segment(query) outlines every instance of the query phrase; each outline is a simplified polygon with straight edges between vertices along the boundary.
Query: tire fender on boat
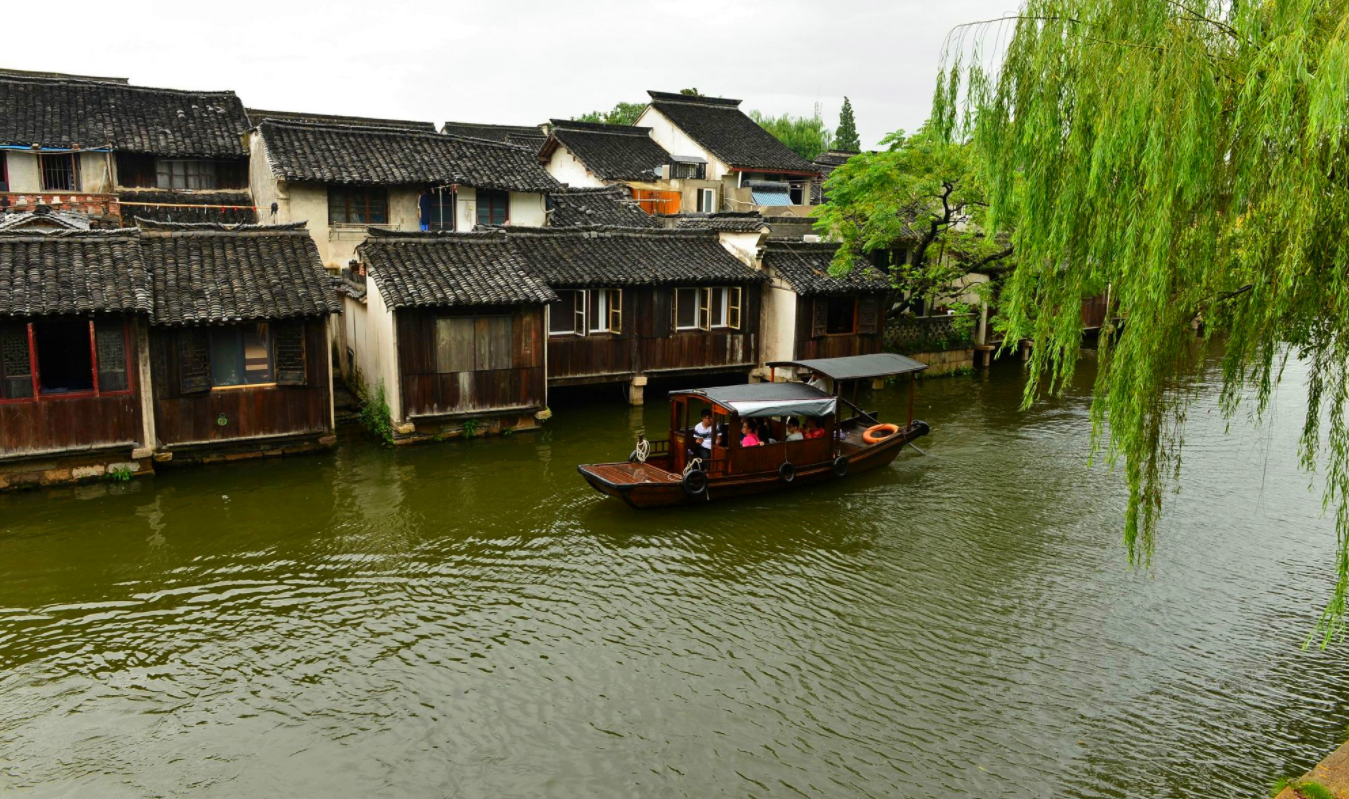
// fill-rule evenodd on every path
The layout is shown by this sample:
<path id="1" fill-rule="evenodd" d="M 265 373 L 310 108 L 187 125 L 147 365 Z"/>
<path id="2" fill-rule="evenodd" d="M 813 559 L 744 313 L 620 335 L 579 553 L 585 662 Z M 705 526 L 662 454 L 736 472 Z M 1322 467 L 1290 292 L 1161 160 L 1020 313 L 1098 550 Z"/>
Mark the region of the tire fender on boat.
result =
<path id="1" fill-rule="evenodd" d="M 683 489 L 688 496 L 693 497 L 699 497 L 706 493 L 708 486 L 708 478 L 706 472 L 698 469 L 692 469 L 683 475 L 682 482 Z"/>
<path id="2" fill-rule="evenodd" d="M 778 474 L 780 479 L 786 483 L 791 483 L 794 479 L 796 475 L 796 468 L 792 463 L 784 461 L 778 468 Z"/>
<path id="3" fill-rule="evenodd" d="M 849 459 L 845 456 L 839 456 L 833 463 L 833 472 L 838 477 L 843 477 L 847 474 L 850 464 Z"/>

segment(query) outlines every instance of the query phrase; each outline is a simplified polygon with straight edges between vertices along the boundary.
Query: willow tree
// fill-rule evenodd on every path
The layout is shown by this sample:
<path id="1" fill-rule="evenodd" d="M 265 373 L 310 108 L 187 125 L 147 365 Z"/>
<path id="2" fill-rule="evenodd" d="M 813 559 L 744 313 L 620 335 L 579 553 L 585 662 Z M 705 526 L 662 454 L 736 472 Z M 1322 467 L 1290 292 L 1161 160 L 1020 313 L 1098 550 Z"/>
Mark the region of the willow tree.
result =
<path id="1" fill-rule="evenodd" d="M 1001 311 L 1010 323 L 1009 342 L 1025 336 L 1035 344 L 1026 399 L 1063 389 L 1073 374 L 1081 330 L 1078 300 L 1108 288 L 1126 325 L 1103 336 L 1093 400 L 1094 437 L 1112 463 L 1122 459 L 1130 495 L 1123 533 L 1133 563 L 1148 562 L 1165 488 L 1178 477 L 1187 394 L 1175 376 L 1201 355 L 1191 323 L 1200 319 L 1205 340 L 1222 337 L 1223 410 L 1232 415 L 1245 396 L 1262 412 L 1289 356 L 1307 361 L 1310 400 L 1299 444 L 1302 466 L 1324 470 L 1326 507 L 1334 510 L 1338 540 L 1335 589 L 1317 628 L 1323 645 L 1343 632 L 1349 561 L 1349 169 L 1349 6 L 1321 0 L 1026 0 L 1017 16 L 958 28 L 949 43 L 934 104 L 933 121 L 946 136 L 972 142 L 985 173 L 991 226 L 1012 230 L 1018 265 L 1005 288 Z"/>

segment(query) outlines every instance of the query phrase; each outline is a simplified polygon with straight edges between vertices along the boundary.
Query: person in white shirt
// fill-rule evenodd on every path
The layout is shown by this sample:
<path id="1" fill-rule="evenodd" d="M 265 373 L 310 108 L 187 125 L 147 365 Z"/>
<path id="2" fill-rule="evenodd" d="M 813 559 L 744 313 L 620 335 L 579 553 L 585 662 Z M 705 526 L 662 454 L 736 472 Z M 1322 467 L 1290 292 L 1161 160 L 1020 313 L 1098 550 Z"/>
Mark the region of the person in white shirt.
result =
<path id="1" fill-rule="evenodd" d="M 701 451 L 700 456 L 706 459 L 711 459 L 711 449 L 713 445 L 714 427 L 712 421 L 712 413 L 710 409 L 703 409 L 701 416 L 701 420 L 694 428 L 694 439 L 697 446 Z"/>
<path id="2" fill-rule="evenodd" d="M 803 440 L 803 435 L 795 418 L 789 418 L 786 423 L 786 441 L 798 441 Z"/>

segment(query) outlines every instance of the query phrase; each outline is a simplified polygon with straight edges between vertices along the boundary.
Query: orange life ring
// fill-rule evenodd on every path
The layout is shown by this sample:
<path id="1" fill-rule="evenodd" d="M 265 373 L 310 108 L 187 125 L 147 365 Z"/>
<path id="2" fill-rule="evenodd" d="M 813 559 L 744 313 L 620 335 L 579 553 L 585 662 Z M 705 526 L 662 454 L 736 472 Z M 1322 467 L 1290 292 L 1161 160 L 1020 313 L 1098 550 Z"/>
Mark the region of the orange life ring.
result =
<path id="1" fill-rule="evenodd" d="M 900 428 L 894 424 L 885 423 L 875 425 L 869 428 L 864 432 L 863 437 L 864 442 L 868 444 L 876 444 L 888 439 L 895 434 L 899 432 Z"/>

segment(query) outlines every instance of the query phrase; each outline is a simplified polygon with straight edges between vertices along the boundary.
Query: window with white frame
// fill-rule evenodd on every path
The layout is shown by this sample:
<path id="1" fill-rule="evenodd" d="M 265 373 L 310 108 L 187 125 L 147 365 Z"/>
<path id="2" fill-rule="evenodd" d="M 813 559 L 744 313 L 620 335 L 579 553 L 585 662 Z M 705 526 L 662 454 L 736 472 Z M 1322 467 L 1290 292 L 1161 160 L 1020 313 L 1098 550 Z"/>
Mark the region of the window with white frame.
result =
<path id="1" fill-rule="evenodd" d="M 676 330 L 741 329 L 743 295 L 741 286 L 724 287 L 702 287 L 676 288 L 674 295 L 674 317 Z"/>
<path id="2" fill-rule="evenodd" d="M 560 301 L 550 311 L 549 335 L 576 335 L 581 336 L 606 333 L 620 333 L 622 329 L 622 291 L 618 289 L 589 289 L 585 290 L 557 290 Z"/>
<path id="3" fill-rule="evenodd" d="M 699 189 L 697 193 L 697 212 L 702 213 L 715 213 L 717 209 L 716 206 L 716 194 L 714 189 L 708 188 L 703 189 Z"/>

